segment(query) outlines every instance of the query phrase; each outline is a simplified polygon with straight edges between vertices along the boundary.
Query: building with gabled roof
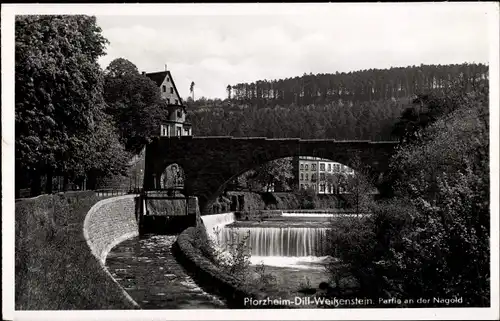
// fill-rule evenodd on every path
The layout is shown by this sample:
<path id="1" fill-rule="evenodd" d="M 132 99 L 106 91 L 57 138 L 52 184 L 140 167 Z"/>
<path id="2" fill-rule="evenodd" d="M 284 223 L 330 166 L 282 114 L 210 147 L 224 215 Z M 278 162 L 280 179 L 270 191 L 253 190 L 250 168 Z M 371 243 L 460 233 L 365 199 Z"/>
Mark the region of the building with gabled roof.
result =
<path id="1" fill-rule="evenodd" d="M 188 136 L 192 136 L 192 127 L 190 122 L 186 120 L 187 112 L 186 107 L 183 102 L 177 89 L 170 71 L 166 70 L 161 72 L 147 73 L 142 73 L 156 83 L 160 91 L 162 99 L 166 100 L 168 113 L 168 121 L 160 126 L 160 136 L 173 137 Z"/>

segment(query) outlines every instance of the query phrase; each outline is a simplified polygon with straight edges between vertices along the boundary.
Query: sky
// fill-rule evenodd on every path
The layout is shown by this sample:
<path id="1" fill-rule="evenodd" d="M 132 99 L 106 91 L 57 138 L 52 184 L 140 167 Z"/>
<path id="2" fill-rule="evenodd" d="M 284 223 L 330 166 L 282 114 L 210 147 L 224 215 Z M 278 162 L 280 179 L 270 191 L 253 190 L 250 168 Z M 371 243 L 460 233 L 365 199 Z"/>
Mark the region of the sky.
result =
<path id="1" fill-rule="evenodd" d="M 488 63 L 489 52 L 488 41 L 488 8 L 480 5 L 455 3 L 351 4 L 325 4 L 315 6 L 283 4 L 253 6 L 248 8 L 243 5 L 230 6 L 217 10 L 204 10 L 202 6 L 192 5 L 177 11 L 166 6 L 144 16 L 141 11 L 136 15 L 97 15 L 97 22 L 109 43 L 106 55 L 98 61 L 104 69 L 113 59 L 121 57 L 132 61 L 140 71 L 152 72 L 165 70 L 165 63 L 171 72 L 181 96 L 185 98 L 190 95 L 189 88 L 191 81 L 195 82 L 195 97 L 222 98 L 227 97 L 226 86 L 240 83 L 300 76 L 306 73 L 330 73 L 425 64 L 445 64 L 469 62 Z"/>

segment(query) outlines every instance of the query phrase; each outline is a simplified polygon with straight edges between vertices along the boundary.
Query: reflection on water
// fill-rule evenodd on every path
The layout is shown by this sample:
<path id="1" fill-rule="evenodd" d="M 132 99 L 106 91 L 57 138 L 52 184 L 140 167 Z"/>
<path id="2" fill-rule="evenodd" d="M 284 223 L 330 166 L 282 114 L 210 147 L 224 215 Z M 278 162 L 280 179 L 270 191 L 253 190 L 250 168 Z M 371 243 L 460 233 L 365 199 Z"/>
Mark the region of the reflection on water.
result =
<path id="1" fill-rule="evenodd" d="M 137 237 L 127 240 L 113 248 L 106 260 L 106 266 L 115 279 L 119 282 L 136 302 L 144 309 L 204 309 L 225 308 L 225 304 L 221 299 L 202 290 L 190 277 L 172 255 L 171 248 L 177 236 L 167 235 L 153 235 L 141 238 Z"/>

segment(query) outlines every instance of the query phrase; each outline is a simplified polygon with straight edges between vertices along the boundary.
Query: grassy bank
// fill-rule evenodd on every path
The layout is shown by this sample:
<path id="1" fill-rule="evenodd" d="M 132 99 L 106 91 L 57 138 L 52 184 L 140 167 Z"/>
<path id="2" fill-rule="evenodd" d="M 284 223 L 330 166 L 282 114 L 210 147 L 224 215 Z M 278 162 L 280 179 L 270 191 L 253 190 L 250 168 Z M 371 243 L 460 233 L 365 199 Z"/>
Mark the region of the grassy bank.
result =
<path id="1" fill-rule="evenodd" d="M 93 192 L 77 192 L 58 195 L 46 195 L 31 199 L 24 199 L 16 202 L 15 211 L 15 310 L 52 310 L 93 309 L 127 309 L 131 307 L 123 301 L 121 291 L 113 281 L 106 275 L 88 247 L 83 235 L 83 224 L 86 214 L 93 205 L 100 200 Z"/>

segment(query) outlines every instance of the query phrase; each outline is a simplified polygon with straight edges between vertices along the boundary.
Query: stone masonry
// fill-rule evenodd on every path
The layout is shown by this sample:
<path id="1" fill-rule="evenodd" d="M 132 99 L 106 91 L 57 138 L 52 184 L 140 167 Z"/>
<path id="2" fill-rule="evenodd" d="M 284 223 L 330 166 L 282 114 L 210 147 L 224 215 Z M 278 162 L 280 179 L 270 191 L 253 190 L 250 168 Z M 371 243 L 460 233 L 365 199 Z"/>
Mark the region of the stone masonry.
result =
<path id="1" fill-rule="evenodd" d="M 175 163 L 183 168 L 185 175 L 184 194 L 191 196 L 198 196 L 201 213 L 206 213 L 209 206 L 224 189 L 230 179 L 239 175 L 248 170 L 275 159 L 294 156 L 312 156 L 330 159 L 348 166 L 356 170 L 361 170 L 353 165 L 354 155 L 358 156 L 365 170 L 378 179 L 388 168 L 389 159 L 393 154 L 398 142 L 390 141 L 386 142 L 288 139 L 271 139 L 260 137 L 239 138 L 229 137 L 170 137 L 156 137 L 146 148 L 144 189 L 158 189 L 162 172 L 169 165 Z"/>
<path id="2" fill-rule="evenodd" d="M 94 256 L 104 265 L 107 254 L 114 246 L 123 241 L 138 235 L 139 231 L 135 212 L 135 195 L 125 195 L 127 196 L 116 197 L 103 200 L 94 205 L 88 213 L 85 219 L 84 226 L 84 235 Z"/>

